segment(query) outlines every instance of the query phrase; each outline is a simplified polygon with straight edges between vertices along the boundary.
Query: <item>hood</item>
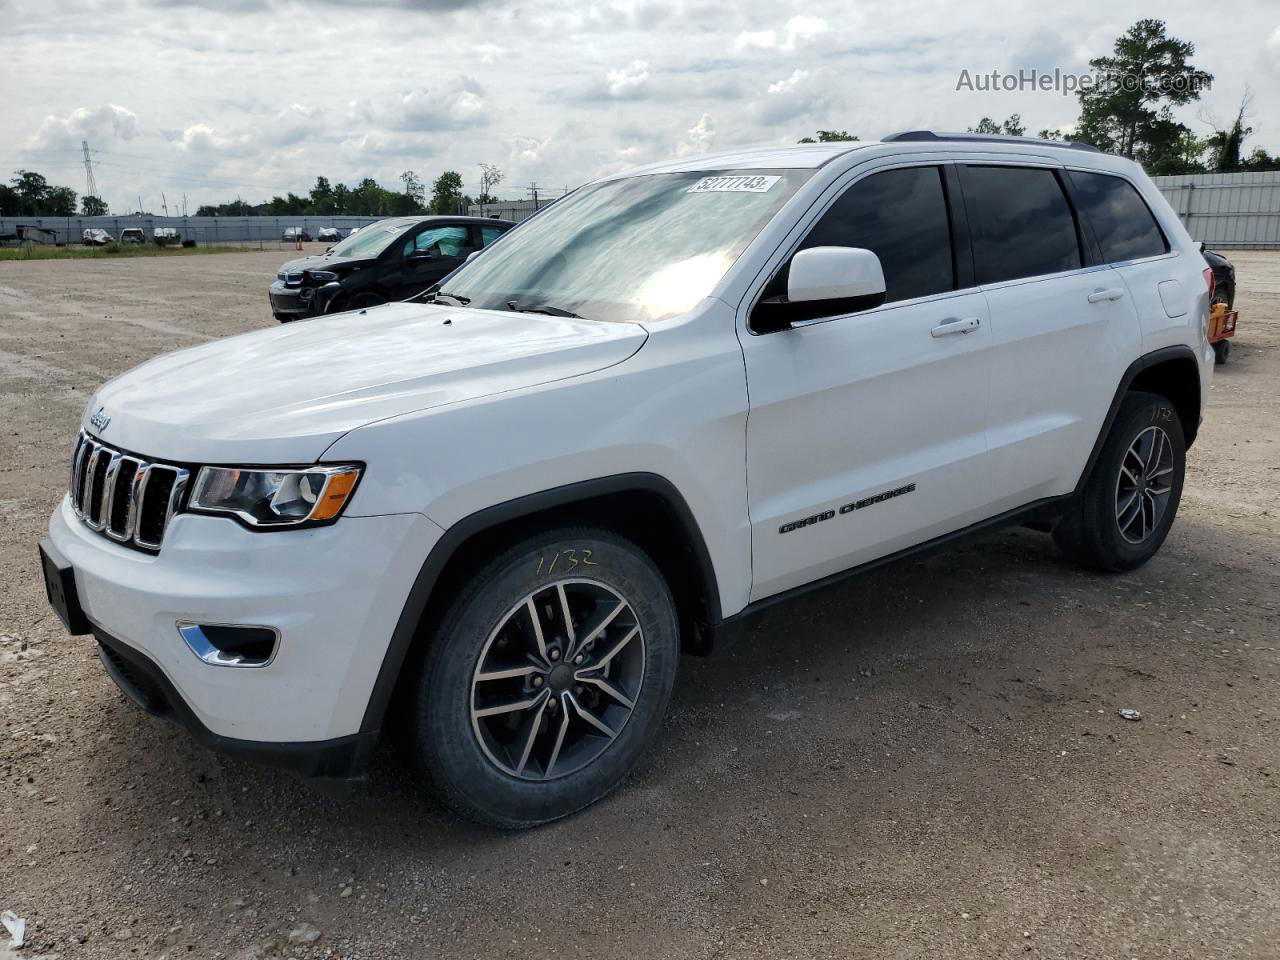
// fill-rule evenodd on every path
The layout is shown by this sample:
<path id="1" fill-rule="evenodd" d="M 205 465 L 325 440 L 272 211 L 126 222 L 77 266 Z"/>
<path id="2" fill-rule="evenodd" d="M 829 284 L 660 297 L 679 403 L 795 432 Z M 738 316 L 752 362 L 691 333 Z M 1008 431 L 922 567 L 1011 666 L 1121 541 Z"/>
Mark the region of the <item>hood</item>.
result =
<path id="1" fill-rule="evenodd" d="M 155 358 L 101 387 L 85 412 L 84 428 L 109 443 L 143 456 L 193 463 L 289 464 L 313 462 L 341 434 L 376 420 L 590 373 L 626 360 L 642 346 L 648 334 L 641 325 L 555 318 L 543 315 L 396 302 L 357 313 L 339 314 L 228 338 Z"/>
<path id="2" fill-rule="evenodd" d="M 287 262 L 278 268 L 278 273 L 292 273 L 307 270 L 327 270 L 344 271 L 352 268 L 366 266 L 376 262 L 377 257 L 346 257 L 329 254 L 317 254 L 295 259 Z"/>

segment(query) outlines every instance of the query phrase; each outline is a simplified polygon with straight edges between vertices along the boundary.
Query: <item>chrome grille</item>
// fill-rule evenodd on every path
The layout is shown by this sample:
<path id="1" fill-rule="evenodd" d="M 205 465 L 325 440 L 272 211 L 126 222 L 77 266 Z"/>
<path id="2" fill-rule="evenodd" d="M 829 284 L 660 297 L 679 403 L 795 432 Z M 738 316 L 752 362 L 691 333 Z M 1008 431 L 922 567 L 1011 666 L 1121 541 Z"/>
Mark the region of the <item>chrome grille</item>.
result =
<path id="1" fill-rule="evenodd" d="M 69 487 L 72 508 L 88 527 L 119 543 L 150 551 L 159 551 L 168 524 L 179 507 L 189 479 L 189 471 L 182 467 L 149 461 L 120 451 L 82 432 L 78 438 L 72 456 Z"/>

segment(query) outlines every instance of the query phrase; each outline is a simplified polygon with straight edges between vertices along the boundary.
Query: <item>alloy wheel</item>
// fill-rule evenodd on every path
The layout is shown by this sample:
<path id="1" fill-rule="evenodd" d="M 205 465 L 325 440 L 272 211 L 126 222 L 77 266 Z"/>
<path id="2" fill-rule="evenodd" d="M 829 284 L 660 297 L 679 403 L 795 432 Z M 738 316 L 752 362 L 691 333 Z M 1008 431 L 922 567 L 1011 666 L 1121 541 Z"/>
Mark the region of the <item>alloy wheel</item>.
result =
<path id="1" fill-rule="evenodd" d="M 1115 490 L 1115 517 L 1121 536 L 1130 544 L 1141 544 L 1157 529 L 1168 507 L 1172 488 L 1173 446 L 1166 432 L 1160 426 L 1149 426 L 1141 431 L 1130 445 L 1121 462 Z"/>
<path id="2" fill-rule="evenodd" d="M 574 578 L 539 587 L 510 608 L 488 638 L 473 673 L 470 710 L 473 730 L 487 758 L 506 774 L 525 780 L 542 781 L 569 775 L 591 763 L 611 746 L 629 719 L 642 687 L 645 662 L 645 639 L 632 605 L 615 590 L 598 581 Z"/>

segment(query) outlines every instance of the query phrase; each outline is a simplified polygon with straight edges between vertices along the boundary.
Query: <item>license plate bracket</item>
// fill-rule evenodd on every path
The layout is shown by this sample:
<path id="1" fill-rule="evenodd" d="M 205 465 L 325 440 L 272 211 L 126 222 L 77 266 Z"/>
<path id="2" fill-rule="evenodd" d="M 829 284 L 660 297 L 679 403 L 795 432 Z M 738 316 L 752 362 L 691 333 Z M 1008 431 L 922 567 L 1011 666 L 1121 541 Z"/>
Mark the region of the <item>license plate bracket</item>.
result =
<path id="1" fill-rule="evenodd" d="M 73 567 L 57 551 L 49 541 L 43 540 L 38 545 L 47 598 L 50 606 L 72 636 L 86 635 L 92 632 L 91 625 L 79 602 Z"/>

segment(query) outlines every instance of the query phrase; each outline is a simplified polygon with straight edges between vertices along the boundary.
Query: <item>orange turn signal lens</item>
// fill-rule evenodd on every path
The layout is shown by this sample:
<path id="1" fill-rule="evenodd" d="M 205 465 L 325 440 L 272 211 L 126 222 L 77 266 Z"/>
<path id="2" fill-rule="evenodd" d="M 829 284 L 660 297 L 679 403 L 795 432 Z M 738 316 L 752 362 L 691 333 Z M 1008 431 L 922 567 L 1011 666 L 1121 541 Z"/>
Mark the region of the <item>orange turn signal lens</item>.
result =
<path id="1" fill-rule="evenodd" d="M 332 520 L 340 514 L 355 487 L 361 470 L 357 467 L 352 467 L 341 472 L 336 472 L 330 475 L 313 511 L 308 519 L 317 521 Z"/>

